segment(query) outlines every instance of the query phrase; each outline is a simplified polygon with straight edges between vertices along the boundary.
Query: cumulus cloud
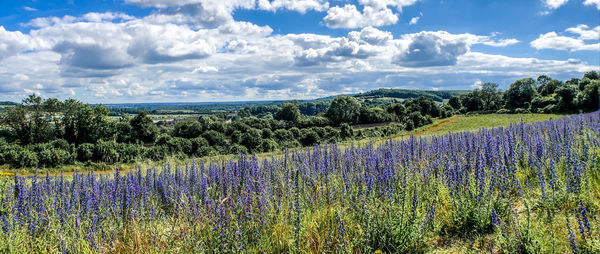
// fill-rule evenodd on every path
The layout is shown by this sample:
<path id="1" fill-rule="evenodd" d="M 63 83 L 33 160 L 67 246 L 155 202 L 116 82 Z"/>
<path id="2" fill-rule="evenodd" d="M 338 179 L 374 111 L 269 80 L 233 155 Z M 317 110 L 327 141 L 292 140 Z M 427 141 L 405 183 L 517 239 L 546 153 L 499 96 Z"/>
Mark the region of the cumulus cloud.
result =
<path id="1" fill-rule="evenodd" d="M 387 8 L 381 9 L 377 9 L 370 6 L 364 6 L 362 13 L 358 11 L 355 5 L 348 4 L 342 7 L 336 6 L 329 9 L 326 16 L 323 19 L 327 27 L 334 28 L 358 28 L 368 26 L 375 26 L 375 27 L 394 24 L 398 21 L 398 16 L 392 12 L 392 10 Z"/>
<path id="2" fill-rule="evenodd" d="M 521 77 L 547 73 L 556 78 L 567 78 L 598 67 L 577 59 L 565 61 L 540 60 L 533 58 L 516 58 L 473 52 L 470 48 L 476 44 L 503 47 L 517 43 L 517 39 L 505 38 L 495 33 L 490 35 L 454 34 L 443 31 L 426 31 L 418 33 L 393 35 L 365 21 L 354 25 L 363 29 L 349 31 L 345 37 L 313 34 L 273 34 L 271 27 L 233 20 L 231 15 L 235 10 L 247 8 L 274 11 L 285 9 L 301 12 L 313 10 L 330 10 L 324 1 L 315 0 L 295 1 L 270 1 L 261 7 L 260 1 L 130 0 L 129 2 L 154 8 L 148 16 L 134 17 L 121 13 L 91 13 L 76 17 L 71 16 L 38 18 L 26 23 L 29 32 L 12 32 L 0 27 L 0 91 L 3 99 L 18 101 L 29 92 L 65 99 L 74 96 L 87 102 L 158 101 L 223 101 L 257 99 L 313 98 L 342 93 L 353 93 L 381 87 L 430 88 L 432 79 L 440 89 L 463 89 L 478 80 L 508 82 Z M 373 10 L 388 10 L 397 17 L 404 6 L 413 5 L 416 1 L 365 1 L 356 2 Z M 591 40 L 597 28 L 578 26 L 565 31 L 578 40 Z M 366 13 L 362 8 L 357 11 L 361 16 Z M 207 14 L 198 18 L 198 13 Z"/>
<path id="3" fill-rule="evenodd" d="M 566 32 L 579 35 L 575 38 L 570 36 L 560 35 L 555 32 L 549 32 L 541 35 L 535 40 L 530 43 L 531 46 L 537 49 L 546 49 L 565 50 L 570 52 L 587 50 L 596 51 L 600 51 L 600 43 L 589 43 L 585 41 L 596 40 L 600 40 L 600 26 L 591 29 L 586 25 L 580 25 L 576 27 L 565 29 Z"/>
<path id="4" fill-rule="evenodd" d="M 377 55 L 385 50 L 385 46 L 394 38 L 391 33 L 382 31 L 372 27 L 367 27 L 359 31 L 350 31 L 347 37 L 339 37 L 335 38 L 327 36 L 310 34 L 292 35 L 286 36 L 296 44 L 301 49 L 296 51 L 295 58 L 295 66 L 312 66 L 332 62 L 338 62 L 350 59 L 363 59 Z"/>
<path id="5" fill-rule="evenodd" d="M 35 43 L 30 36 L 24 34 L 18 31 L 8 31 L 2 26 L 0 26 L 0 61 L 5 58 L 11 56 L 18 54 L 21 52 L 35 48 Z"/>
<path id="6" fill-rule="evenodd" d="M 455 36 L 446 32 L 421 32 L 419 33 L 405 36 L 404 38 L 410 41 L 406 49 L 394 57 L 393 62 L 402 66 L 412 67 L 435 66 L 444 66 L 456 64 L 458 57 L 468 52 L 470 48 L 470 38 L 467 36 Z"/>
<path id="7" fill-rule="evenodd" d="M 373 27 L 369 26 L 364 28 L 360 31 L 353 31 L 348 34 L 348 38 L 354 41 L 363 41 L 370 44 L 377 45 L 385 44 L 387 42 L 393 39 L 393 35 L 389 32 L 380 30 Z"/>
<path id="8" fill-rule="evenodd" d="M 408 6 L 414 5 L 415 3 L 419 1 L 420 0 L 359 0 L 359 3 L 366 6 L 370 6 L 375 8 L 378 9 L 383 9 L 388 7 L 392 7 L 397 9 L 400 13 L 401 12 L 403 7 Z"/>
<path id="9" fill-rule="evenodd" d="M 394 9 L 398 12 L 402 12 L 403 7 L 415 4 L 419 0 L 359 0 L 358 2 L 362 8 L 362 13 L 354 4 L 347 4 L 342 7 L 338 6 L 331 7 L 327 12 L 327 14 L 323 19 L 325 25 L 331 28 L 360 28 L 368 26 L 372 26 L 376 27 L 395 24 L 399 19 L 397 14 L 391 9 Z"/>
<path id="10" fill-rule="evenodd" d="M 409 22 L 409 25 L 413 25 L 417 24 L 420 19 L 423 15 L 422 11 L 421 13 L 420 11 L 420 15 L 412 18 L 411 19 Z"/>
<path id="11" fill-rule="evenodd" d="M 556 9 L 567 3 L 570 0 L 542 0 L 542 1 L 547 8 L 552 9 Z"/>
<path id="12" fill-rule="evenodd" d="M 212 29 L 199 29 L 195 30 L 185 24 L 171 23 L 163 24 L 155 23 L 145 18 L 139 19 L 118 13 L 89 13 L 80 17 L 71 17 L 36 19 L 28 24 L 38 27 L 29 33 L 39 41 L 37 49 L 51 50 L 61 56 L 59 63 L 61 72 L 64 76 L 93 77 L 104 77 L 121 74 L 120 70 L 141 64 L 156 64 L 206 58 L 216 53 L 218 48 L 222 48 L 235 37 L 242 36 L 249 38 L 258 38 L 266 36 L 272 32 L 272 28 L 259 26 L 246 22 L 238 22 L 232 21 Z M 9 39 L 18 35 L 24 51 L 31 40 L 28 36 L 18 33 L 11 36 L 2 36 Z"/>
<path id="13" fill-rule="evenodd" d="M 403 36 L 399 47 L 401 52 L 393 57 L 393 62 L 398 65 L 409 67 L 444 66 L 455 65 L 458 58 L 470 51 L 471 44 L 482 44 L 497 47 L 501 47 L 513 44 L 519 41 L 515 39 L 508 39 L 492 40 L 497 35 L 487 36 L 480 36 L 466 33 L 464 34 L 453 34 L 443 31 L 425 31 L 413 34 L 408 34 Z"/>
<path id="14" fill-rule="evenodd" d="M 578 39 L 583 40 L 600 40 L 600 26 L 590 29 L 589 26 L 585 25 L 586 24 L 582 24 L 575 27 L 569 28 L 564 31 L 579 35 Z"/>
<path id="15" fill-rule="evenodd" d="M 587 6 L 591 6 L 595 5 L 598 10 L 600 10 L 600 0 L 585 0 L 583 4 Z"/>
<path id="16" fill-rule="evenodd" d="M 271 0 L 258 0 L 257 5 L 258 9 L 270 11 L 275 11 L 279 9 L 285 9 L 299 12 L 299 13 L 303 14 L 310 10 L 321 11 L 326 11 L 329 7 L 329 2 L 325 0 Z"/>

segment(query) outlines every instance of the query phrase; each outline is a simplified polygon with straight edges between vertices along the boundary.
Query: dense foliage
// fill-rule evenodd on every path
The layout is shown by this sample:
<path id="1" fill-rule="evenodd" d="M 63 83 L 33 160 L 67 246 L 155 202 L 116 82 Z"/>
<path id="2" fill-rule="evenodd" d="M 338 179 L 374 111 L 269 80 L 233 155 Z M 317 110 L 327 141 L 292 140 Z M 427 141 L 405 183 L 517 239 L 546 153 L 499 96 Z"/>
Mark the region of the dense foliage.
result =
<path id="1" fill-rule="evenodd" d="M 185 167 L 139 170 L 125 174 L 117 171 L 114 175 L 76 174 L 71 178 L 60 176 L 6 178 L 0 185 L 0 252 L 112 252 L 143 253 L 157 252 L 342 253 L 371 253 L 379 250 L 388 253 L 421 252 L 450 246 L 444 243 L 459 239 L 465 240 L 463 251 L 515 253 L 598 253 L 600 249 L 599 213 L 600 173 L 600 113 L 593 113 L 526 125 L 521 123 L 505 128 L 483 129 L 476 133 L 470 132 L 386 142 L 380 145 L 354 146 L 341 150 L 334 144 L 287 152 L 281 157 L 262 161 L 243 155 L 236 161 L 208 164 L 194 163 Z"/>
<path id="2" fill-rule="evenodd" d="M 600 77 L 597 71 L 592 71 L 587 73 L 580 79 L 573 79 L 563 82 L 551 78 L 545 75 L 540 76 L 535 80 L 531 78 L 520 79 L 512 83 L 506 91 L 502 92 L 498 89 L 498 85 L 493 83 L 484 83 L 481 87 L 476 89 L 469 93 L 450 98 L 448 103 L 453 109 L 457 110 L 461 113 L 474 112 L 522 113 L 574 113 L 582 111 L 588 112 L 598 110 L 599 108 L 599 99 Z"/>
<path id="3" fill-rule="evenodd" d="M 182 158 L 224 154 L 269 152 L 294 147 L 359 138 L 388 136 L 406 129 L 412 129 L 432 122 L 431 117 L 439 117 L 439 106 L 430 99 L 420 97 L 408 105 L 417 105 L 418 111 L 414 114 L 368 107 L 352 97 L 340 96 L 327 103 L 294 101 L 277 106 L 261 106 L 240 110 L 238 115 L 228 121 L 213 114 L 179 120 L 171 124 L 155 123 L 147 112 L 142 111 L 133 116 L 123 114 L 118 118 L 109 118 L 109 109 L 101 105 L 88 105 L 75 100 L 62 101 L 52 98 L 46 100 L 32 94 L 20 104 L 6 110 L 0 116 L 5 129 L 0 128 L 0 165 L 8 164 L 13 168 L 31 168 L 42 167 L 51 168 L 66 164 L 80 163 L 99 166 L 121 162 L 130 163 L 145 159 L 156 161 L 175 156 Z M 379 124 L 379 127 L 353 131 L 349 125 Z M 320 111 L 324 104 L 327 108 L 326 112 L 315 116 L 306 116 L 302 111 Z M 347 128 L 342 131 L 341 124 Z"/>

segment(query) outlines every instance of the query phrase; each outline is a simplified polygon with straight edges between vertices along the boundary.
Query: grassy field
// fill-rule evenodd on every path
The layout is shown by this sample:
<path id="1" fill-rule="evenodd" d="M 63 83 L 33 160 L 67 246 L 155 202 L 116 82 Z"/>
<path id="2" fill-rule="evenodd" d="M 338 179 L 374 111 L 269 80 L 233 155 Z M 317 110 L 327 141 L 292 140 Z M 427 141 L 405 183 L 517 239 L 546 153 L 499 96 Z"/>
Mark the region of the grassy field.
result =
<path id="1" fill-rule="evenodd" d="M 392 137 L 393 140 L 405 139 L 412 135 L 417 136 L 439 135 L 451 132 L 476 131 L 481 128 L 499 127 L 500 126 L 506 127 L 513 123 L 527 123 L 557 119 L 565 115 L 547 114 L 487 114 L 485 115 L 473 115 L 465 116 L 461 115 L 448 118 L 435 120 L 432 124 L 427 125 L 411 131 L 402 132 Z M 94 170 L 98 173 L 114 173 L 114 168 L 118 166 L 121 170 L 126 171 L 134 169 L 138 166 L 145 168 L 160 167 L 168 162 L 173 165 L 181 165 L 190 164 L 193 160 L 197 162 L 200 161 L 207 163 L 221 161 L 236 160 L 238 155 L 218 155 L 191 159 L 172 156 L 163 161 L 155 161 L 145 160 L 134 163 L 106 166 L 100 169 L 98 166 L 90 167 L 79 165 L 72 165 L 64 166 L 59 169 L 47 169 L 50 172 L 55 175 L 61 172 L 82 172 Z M 377 145 L 389 140 L 390 136 L 385 138 L 373 138 L 339 142 L 338 145 L 341 149 L 347 148 L 352 144 L 359 144 L 364 145 L 370 143 Z M 260 160 L 283 155 L 283 151 L 255 154 Z M 0 166 L 0 176 L 12 176 L 15 172 L 10 170 L 7 164 Z M 23 173 L 19 175 L 31 175 L 36 169 L 22 169 L 18 171 Z M 44 174 L 46 169 L 38 169 L 38 173 Z"/>

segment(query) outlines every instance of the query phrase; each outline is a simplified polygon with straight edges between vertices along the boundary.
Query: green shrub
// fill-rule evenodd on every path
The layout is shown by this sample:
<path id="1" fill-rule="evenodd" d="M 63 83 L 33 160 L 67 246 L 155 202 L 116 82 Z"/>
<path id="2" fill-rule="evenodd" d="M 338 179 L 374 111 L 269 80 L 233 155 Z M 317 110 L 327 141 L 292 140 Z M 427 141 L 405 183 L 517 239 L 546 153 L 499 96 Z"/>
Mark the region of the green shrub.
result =
<path id="1" fill-rule="evenodd" d="M 261 141 L 260 148 L 262 152 L 270 152 L 274 151 L 278 149 L 278 145 L 274 140 L 270 139 L 264 139 Z"/>
<path id="2" fill-rule="evenodd" d="M 84 144 L 80 144 L 77 148 L 77 159 L 82 162 L 86 162 L 94 159 L 94 145 L 89 143 L 82 143 Z"/>

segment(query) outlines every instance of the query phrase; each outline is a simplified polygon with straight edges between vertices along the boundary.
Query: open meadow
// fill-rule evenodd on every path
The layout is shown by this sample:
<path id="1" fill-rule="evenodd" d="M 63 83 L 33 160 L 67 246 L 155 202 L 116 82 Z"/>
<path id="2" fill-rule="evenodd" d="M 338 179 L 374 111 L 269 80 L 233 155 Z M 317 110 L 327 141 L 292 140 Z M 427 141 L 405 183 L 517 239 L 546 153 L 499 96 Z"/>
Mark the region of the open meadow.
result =
<path id="1" fill-rule="evenodd" d="M 563 253 L 572 252 L 597 253 L 600 249 L 599 220 L 600 161 L 600 114 L 596 112 L 533 123 L 424 137 L 414 137 L 375 144 L 356 144 L 342 149 L 335 145 L 315 146 L 307 149 L 289 150 L 281 157 L 260 159 L 240 154 L 237 160 L 206 164 L 200 162 L 181 167 L 171 165 L 126 173 L 116 172 L 112 175 L 76 174 L 70 179 L 42 176 L 5 178 L 0 185 L 0 239 L 0 252 L 105 252 L 110 253 L 175 252 L 324 253 L 370 253 L 378 251 L 389 253 L 422 252 Z"/>

